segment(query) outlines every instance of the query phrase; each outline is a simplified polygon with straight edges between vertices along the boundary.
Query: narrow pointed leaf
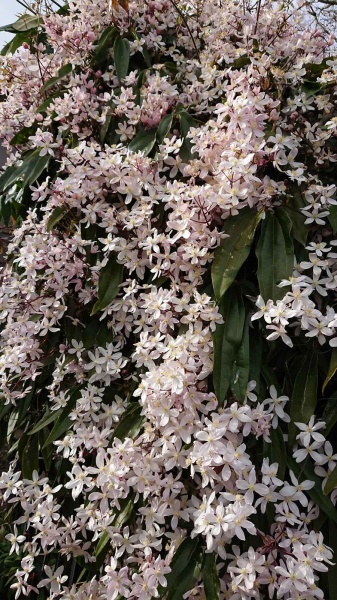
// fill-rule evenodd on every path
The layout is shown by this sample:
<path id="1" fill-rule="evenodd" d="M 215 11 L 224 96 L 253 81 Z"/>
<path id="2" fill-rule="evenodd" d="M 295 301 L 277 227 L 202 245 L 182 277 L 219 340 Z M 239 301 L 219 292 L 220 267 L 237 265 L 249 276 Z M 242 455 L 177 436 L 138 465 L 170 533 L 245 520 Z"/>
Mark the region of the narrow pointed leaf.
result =
<path id="1" fill-rule="evenodd" d="M 335 374 L 337 370 L 337 348 L 333 348 L 332 351 L 330 361 L 329 369 L 322 388 L 323 393 L 325 389 L 328 384 Z"/>
<path id="2" fill-rule="evenodd" d="M 309 352 L 303 361 L 295 380 L 293 391 L 291 398 L 290 407 L 289 442 L 292 445 L 295 441 L 296 436 L 299 431 L 294 422 L 307 423 L 315 411 L 317 402 L 318 371 L 317 362 L 317 354 L 314 349 L 310 348 Z"/>
<path id="3" fill-rule="evenodd" d="M 213 381 L 214 389 L 220 405 L 224 402 L 227 392 L 233 380 L 233 369 L 235 360 L 242 341 L 245 321 L 245 312 L 241 294 L 237 288 L 231 288 L 223 298 L 219 308 L 224 320 L 224 324 L 217 326 L 213 336 L 214 348 L 214 356 Z"/>
<path id="4" fill-rule="evenodd" d="M 29 435 L 33 435 L 43 429 L 48 425 L 54 421 L 58 419 L 58 418 L 62 412 L 62 409 L 60 409 L 56 411 L 48 411 L 43 417 L 28 434 Z"/>
<path id="5" fill-rule="evenodd" d="M 323 491 L 324 495 L 328 495 L 329 494 L 336 488 L 337 488 L 337 467 L 335 467 L 329 475 Z"/>
<path id="6" fill-rule="evenodd" d="M 130 44 L 128 40 L 120 37 L 117 37 L 114 44 L 114 60 L 118 78 L 120 82 L 125 78 L 128 73 L 130 57 Z"/>
<path id="7" fill-rule="evenodd" d="M 94 58 L 97 63 L 104 61 L 107 57 L 109 49 L 112 47 L 114 40 L 117 34 L 117 30 L 114 26 L 110 26 L 105 29 L 99 39 L 95 48 L 94 54 Z"/>
<path id="8" fill-rule="evenodd" d="M 68 75 L 70 74 L 73 69 L 73 65 L 69 63 L 60 68 L 57 75 L 49 79 L 43 86 L 41 90 L 43 92 L 47 91 L 50 88 L 62 80 Z"/>
<path id="9" fill-rule="evenodd" d="M 47 231 L 50 232 L 55 226 L 64 216 L 67 212 L 68 212 L 69 208 L 64 206 L 59 206 L 54 209 L 48 220 L 47 225 Z"/>
<path id="10" fill-rule="evenodd" d="M 249 322 L 246 318 L 243 335 L 240 346 L 237 352 L 234 363 L 232 376 L 233 378 L 233 382 L 231 386 L 232 391 L 237 400 L 241 402 L 245 399 L 249 377 L 249 370 L 250 366 L 249 361 Z"/>
<path id="11" fill-rule="evenodd" d="M 220 588 L 220 581 L 218 573 L 216 567 L 216 561 L 214 553 L 205 553 L 204 558 L 202 573 L 204 588 L 205 592 L 206 600 L 219 600 Z"/>
<path id="12" fill-rule="evenodd" d="M 80 386 L 76 386 L 72 392 L 67 402 L 66 406 L 62 409 L 60 414 L 56 422 L 47 439 L 44 444 L 43 448 L 45 448 L 54 442 L 55 440 L 60 439 L 63 434 L 70 428 L 73 423 L 68 416 L 71 411 L 75 406 L 76 402 L 80 395 Z"/>
<path id="13" fill-rule="evenodd" d="M 293 274 L 294 254 L 293 243 L 290 235 L 291 223 L 290 219 L 285 218 L 285 213 L 273 214 L 267 213 L 266 217 L 263 223 L 260 237 L 257 245 L 256 252 L 258 263 L 258 269 L 257 273 L 261 296 L 262 296 L 266 302 L 269 298 L 275 301 L 284 297 L 284 289 L 277 286 L 283 279 L 287 279 Z"/>
<path id="14" fill-rule="evenodd" d="M 140 431 L 143 425 L 145 418 L 141 413 L 142 407 L 137 403 L 131 403 L 128 407 L 124 413 L 119 423 L 114 431 L 113 437 L 118 439 L 122 441 L 127 437 L 135 437 Z"/>
<path id="15" fill-rule="evenodd" d="M 254 237 L 255 231 L 262 216 L 262 213 L 258 213 L 252 209 L 248 208 L 240 211 L 239 215 L 230 217 L 225 222 L 223 228 L 223 232 L 229 236 L 222 240 L 220 245 L 215 254 L 211 272 L 213 287 L 216 299 L 219 301 L 232 283 L 242 265 L 248 256 Z"/>
<path id="16" fill-rule="evenodd" d="M 103 310 L 112 302 L 117 295 L 119 290 L 119 286 L 122 282 L 123 278 L 123 265 L 117 263 L 115 254 L 110 256 L 107 264 L 101 269 L 98 286 L 98 299 L 93 308 L 91 315 Z"/>

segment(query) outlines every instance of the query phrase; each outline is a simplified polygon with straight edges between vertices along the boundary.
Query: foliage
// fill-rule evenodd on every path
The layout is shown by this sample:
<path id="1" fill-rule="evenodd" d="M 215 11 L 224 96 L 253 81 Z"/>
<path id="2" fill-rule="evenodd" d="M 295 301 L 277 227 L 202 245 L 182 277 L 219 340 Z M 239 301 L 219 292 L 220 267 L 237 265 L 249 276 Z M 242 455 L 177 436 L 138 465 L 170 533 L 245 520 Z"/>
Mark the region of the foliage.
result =
<path id="1" fill-rule="evenodd" d="M 122 2 L 74 0 L 54 14 L 24 16 L 8 28 L 16 35 L 1 54 L 0 129 L 10 154 L 0 180 L 1 219 L 15 226 L 0 290 L 1 354 L 0 435 L 9 448 L 0 481 L 2 538 L 0 551 L 5 567 L 0 584 L 11 598 L 32 597 L 69 600 L 138 598 L 229 600 L 333 598 L 337 574 L 332 562 L 337 518 L 336 377 L 337 315 L 336 192 L 335 181 L 337 60 L 323 58 L 327 49 L 322 38 L 301 28 L 301 14 L 270 2 L 261 7 L 219 0 Z"/>

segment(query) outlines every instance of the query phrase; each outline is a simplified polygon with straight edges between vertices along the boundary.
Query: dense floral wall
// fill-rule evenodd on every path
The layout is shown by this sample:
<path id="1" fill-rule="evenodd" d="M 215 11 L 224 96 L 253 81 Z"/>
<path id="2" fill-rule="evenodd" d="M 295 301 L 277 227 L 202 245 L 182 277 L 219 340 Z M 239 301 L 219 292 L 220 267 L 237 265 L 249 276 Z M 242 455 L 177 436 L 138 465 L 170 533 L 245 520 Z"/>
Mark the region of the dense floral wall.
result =
<path id="1" fill-rule="evenodd" d="M 13 597 L 77 599 L 267 599 L 307 600 L 333 597 L 336 576 L 331 546 L 336 547 L 337 448 L 334 439 L 337 411 L 334 374 L 337 369 L 336 257 L 337 204 L 335 180 L 337 60 L 326 57 L 329 47 L 319 34 L 302 27 L 303 14 L 272 3 L 256 7 L 227 0 L 149 0 L 122 4 L 74 0 L 54 14 L 28 14 L 8 28 L 16 35 L 1 54 L 0 136 L 4 138 L 10 157 L 0 180 L 1 219 L 16 226 L 1 279 L 0 304 L 1 334 L 1 435 L 8 448 L 8 464 L 0 477 L 2 534 L 0 553 L 5 567 L 0 583 Z"/>

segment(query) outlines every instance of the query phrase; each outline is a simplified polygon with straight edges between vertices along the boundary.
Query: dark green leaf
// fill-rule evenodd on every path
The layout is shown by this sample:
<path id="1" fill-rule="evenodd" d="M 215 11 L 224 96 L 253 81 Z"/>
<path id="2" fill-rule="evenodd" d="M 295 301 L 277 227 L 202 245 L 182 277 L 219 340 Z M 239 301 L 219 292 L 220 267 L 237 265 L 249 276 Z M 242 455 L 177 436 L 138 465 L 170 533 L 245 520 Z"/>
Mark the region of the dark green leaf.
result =
<path id="1" fill-rule="evenodd" d="M 305 223 L 306 218 L 301 211 L 302 208 L 304 208 L 305 204 L 304 200 L 300 191 L 296 188 L 292 190 L 287 202 L 279 211 L 285 211 L 290 219 L 292 224 L 294 238 L 303 246 L 307 245 L 306 244 L 309 228 Z"/>
<path id="2" fill-rule="evenodd" d="M 21 459 L 22 471 L 22 476 L 27 479 L 30 479 L 34 470 L 38 471 L 38 461 L 39 457 L 38 440 L 38 436 L 36 435 L 31 437 L 25 447 L 22 453 Z"/>
<path id="3" fill-rule="evenodd" d="M 337 467 L 335 467 L 329 475 L 328 477 L 323 491 L 324 495 L 328 495 L 329 494 L 336 488 L 337 488 Z"/>
<path id="4" fill-rule="evenodd" d="M 202 575 L 204 586 L 206 600 L 218 600 L 220 592 L 220 581 L 216 566 L 216 560 L 215 553 L 205 553 L 204 558 L 202 571 Z"/>
<path id="5" fill-rule="evenodd" d="M 137 436 L 141 429 L 144 423 L 145 417 L 141 415 L 142 407 L 137 403 L 131 403 L 127 408 L 123 414 L 121 419 L 114 432 L 113 437 L 118 439 L 122 441 L 127 437 L 133 438 Z"/>
<path id="6" fill-rule="evenodd" d="M 211 273 L 213 286 L 216 299 L 219 301 L 234 280 L 240 268 L 248 256 L 253 240 L 255 231 L 263 213 L 258 213 L 251 208 L 246 208 L 240 211 L 239 215 L 230 217 L 225 222 L 223 228 L 223 232 L 229 236 L 221 241 L 219 248 L 215 252 Z"/>
<path id="7" fill-rule="evenodd" d="M 68 212 L 69 208 L 64 206 L 59 206 L 54 209 L 48 220 L 47 225 L 47 231 L 50 232 L 55 226 L 65 215 Z"/>
<path id="8" fill-rule="evenodd" d="M 29 435 L 33 435 L 38 432 L 44 428 L 49 424 L 54 421 L 59 417 L 62 412 L 62 409 L 58 409 L 57 411 L 47 411 L 40 421 L 36 424 L 32 430 L 27 434 Z"/>
<path id="9" fill-rule="evenodd" d="M 112 302 L 119 292 L 119 286 L 122 282 L 123 278 L 123 265 L 116 262 L 116 255 L 112 254 L 109 258 L 108 263 L 101 269 L 99 278 L 98 289 L 98 299 L 93 308 L 91 315 L 103 310 Z"/>
<path id="10" fill-rule="evenodd" d="M 174 555 L 170 565 L 172 571 L 166 576 L 168 588 L 173 584 L 175 579 L 179 579 L 179 577 L 183 574 L 185 570 L 188 566 L 194 554 L 200 545 L 200 540 L 196 536 L 194 539 L 186 538 L 182 541 Z"/>
<path id="11" fill-rule="evenodd" d="M 245 321 L 245 309 L 240 291 L 232 286 L 225 295 L 219 307 L 221 313 L 224 319 L 224 324 L 217 326 L 213 336 L 214 346 L 214 356 L 213 381 L 214 389 L 220 405 L 222 405 L 233 378 L 233 366 L 242 340 Z"/>
<path id="12" fill-rule="evenodd" d="M 337 566 L 336 562 L 337 552 L 337 528 L 335 523 L 329 523 L 329 531 L 328 546 L 332 549 L 333 553 L 333 564 L 329 564 L 328 571 L 329 596 L 326 596 L 326 598 L 334 599 L 335 597 L 337 586 Z"/>
<path id="13" fill-rule="evenodd" d="M 236 355 L 233 367 L 233 382 L 231 386 L 232 391 L 236 399 L 241 402 L 245 399 L 249 377 L 249 370 L 250 366 L 249 361 L 249 320 L 246 318 L 242 340 Z"/>
<path id="14" fill-rule="evenodd" d="M 295 422 L 307 423 L 315 411 L 317 402 L 318 371 L 317 364 L 317 354 L 311 346 L 307 355 L 303 360 L 294 383 L 293 393 L 291 398 L 290 407 L 289 442 L 292 445 L 295 441 L 296 435 L 298 432 Z"/>
<path id="15" fill-rule="evenodd" d="M 128 40 L 118 36 L 115 41 L 114 46 L 114 60 L 118 78 L 120 82 L 125 78 L 128 73 L 130 57 L 130 44 Z"/>
<path id="16" fill-rule="evenodd" d="M 287 279 L 292 275 L 294 262 L 294 252 L 292 240 L 290 236 L 291 222 L 285 214 L 280 212 L 274 215 L 267 213 L 262 225 L 261 234 L 257 245 L 256 252 L 258 260 L 258 269 L 257 273 L 260 290 L 261 295 L 265 301 L 271 299 L 275 301 L 284 297 L 284 289 L 277 286 L 282 279 Z"/>
<path id="17" fill-rule="evenodd" d="M 326 425 L 324 432 L 325 437 L 327 437 L 331 430 L 337 422 L 337 392 L 333 392 L 332 397 L 327 400 L 325 408 L 323 415 L 323 420 Z"/>
<path id="18" fill-rule="evenodd" d="M 113 26 L 110 26 L 104 30 L 101 36 L 98 41 L 94 52 L 94 56 L 95 62 L 99 63 L 106 60 L 108 51 L 112 46 L 117 33 L 117 29 Z"/>
<path id="19" fill-rule="evenodd" d="M 135 153 L 138 152 L 142 152 L 146 157 L 150 153 L 156 141 L 156 130 L 152 129 L 154 130 L 141 131 L 132 139 L 129 145 L 129 150 Z"/>
<path id="20" fill-rule="evenodd" d="M 45 448 L 54 442 L 55 440 L 60 439 L 63 434 L 70 428 L 73 423 L 68 416 L 71 411 L 76 406 L 76 402 L 80 395 L 80 386 L 76 386 L 71 393 L 66 405 L 62 410 L 56 422 L 47 439 L 44 444 L 43 448 Z"/>
<path id="21" fill-rule="evenodd" d="M 13 145 L 17 145 L 24 144 L 28 141 L 29 137 L 35 133 L 36 129 L 36 124 L 29 127 L 24 127 L 10 140 L 10 144 Z"/>
<path id="22" fill-rule="evenodd" d="M 337 205 L 332 205 L 330 206 L 329 207 L 329 212 L 328 219 L 332 228 L 334 233 L 336 233 L 337 231 Z"/>
<path id="23" fill-rule="evenodd" d="M 16 183 L 22 179 L 24 187 L 31 186 L 41 174 L 48 164 L 50 157 L 48 154 L 45 156 L 39 156 L 40 149 L 37 149 L 24 158 L 23 162 L 18 166 L 14 165 L 7 168 L 0 178 L 0 194 L 5 192 Z"/>
<path id="24" fill-rule="evenodd" d="M 337 348 L 333 348 L 332 351 L 330 361 L 329 369 L 322 388 L 323 393 L 325 389 L 328 384 L 335 374 L 337 370 Z"/>
<path id="25" fill-rule="evenodd" d="M 245 309 L 241 292 L 234 284 L 227 292 L 219 305 L 219 310 L 224 320 L 224 336 L 229 343 L 234 347 L 237 352 L 241 344 L 243 336 L 245 321 Z"/>
<path id="26" fill-rule="evenodd" d="M 262 357 L 262 337 L 260 333 L 254 329 L 250 329 L 250 362 L 249 381 L 252 380 L 256 382 L 256 391 L 259 392 L 260 384 L 261 367 Z"/>
<path id="27" fill-rule="evenodd" d="M 279 427 L 270 431 L 271 444 L 270 445 L 270 457 L 272 463 L 276 462 L 279 466 L 278 473 L 278 477 L 283 481 L 285 473 L 286 467 L 286 448 L 282 431 Z"/>
<path id="28" fill-rule="evenodd" d="M 170 113 L 164 116 L 161 120 L 158 126 L 157 133 L 157 140 L 160 145 L 167 136 L 171 128 L 173 119 L 173 115 L 174 114 Z"/>
<path id="29" fill-rule="evenodd" d="M 37 149 L 29 158 L 24 161 L 24 167 L 22 172 L 24 187 L 28 187 L 34 183 L 39 177 L 48 165 L 50 159 L 50 155 L 48 154 L 44 156 L 39 156 L 40 149 Z"/>
<path id="30" fill-rule="evenodd" d="M 87 350 L 93 347 L 95 344 L 97 340 L 97 336 L 100 328 L 100 323 L 97 319 L 87 324 L 83 331 L 82 341 L 85 349 Z"/>
<path id="31" fill-rule="evenodd" d="M 203 551 L 199 542 L 199 544 L 191 556 L 189 561 L 183 571 L 180 570 L 180 573 L 178 577 L 173 571 L 174 577 L 169 581 L 167 577 L 168 584 L 167 589 L 168 591 L 167 596 L 167 600 L 182 600 L 184 595 L 195 586 L 198 580 L 201 570 Z M 172 571 L 171 573 L 168 575 L 172 575 Z"/>
<path id="32" fill-rule="evenodd" d="M 73 64 L 69 63 L 60 68 L 57 75 L 49 79 L 43 86 L 41 90 L 41 92 L 45 92 L 56 84 L 70 74 L 73 69 Z"/>
<path id="33" fill-rule="evenodd" d="M 187 136 L 189 131 L 191 127 L 197 127 L 198 125 L 194 118 L 190 114 L 185 111 L 180 111 L 179 114 L 180 123 L 181 131 L 182 138 L 184 139 L 183 143 L 180 149 L 180 155 L 184 161 L 188 161 L 198 156 L 194 153 L 192 153 L 192 144 L 191 140 Z"/>

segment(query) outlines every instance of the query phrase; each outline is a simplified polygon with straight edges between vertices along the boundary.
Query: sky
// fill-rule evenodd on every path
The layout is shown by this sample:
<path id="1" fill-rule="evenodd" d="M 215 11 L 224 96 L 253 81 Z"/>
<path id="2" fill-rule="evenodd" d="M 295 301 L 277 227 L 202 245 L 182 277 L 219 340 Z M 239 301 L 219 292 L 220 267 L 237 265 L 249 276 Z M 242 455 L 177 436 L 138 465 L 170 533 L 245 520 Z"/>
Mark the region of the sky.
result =
<path id="1" fill-rule="evenodd" d="M 11 23 L 15 22 L 17 14 L 24 13 L 24 8 L 17 3 L 16 0 L 0 0 L 0 27 Z M 6 32 L 0 32 L 0 48 L 2 48 L 14 35 Z"/>

